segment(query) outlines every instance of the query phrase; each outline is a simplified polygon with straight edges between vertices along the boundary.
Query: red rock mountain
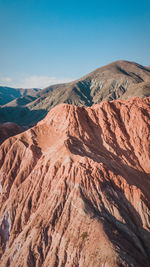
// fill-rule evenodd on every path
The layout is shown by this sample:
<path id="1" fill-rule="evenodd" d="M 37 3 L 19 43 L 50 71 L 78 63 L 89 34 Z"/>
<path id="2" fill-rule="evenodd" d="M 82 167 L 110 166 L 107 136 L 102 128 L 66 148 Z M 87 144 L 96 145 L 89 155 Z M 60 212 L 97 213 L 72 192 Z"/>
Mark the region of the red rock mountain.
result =
<path id="1" fill-rule="evenodd" d="M 61 104 L 52 109 L 45 118 L 34 127 L 16 136 L 8 138 L 1 146 L 0 151 L 0 234 L 1 254 L 0 266 L 23 267 L 30 266 L 57 267 L 74 267 L 123 266 L 146 267 L 150 266 L 150 219 L 149 215 L 150 201 L 150 133 L 149 128 L 150 98 L 132 98 L 128 100 L 119 100 L 101 103 L 87 108 L 74 106 L 67 104 Z"/>

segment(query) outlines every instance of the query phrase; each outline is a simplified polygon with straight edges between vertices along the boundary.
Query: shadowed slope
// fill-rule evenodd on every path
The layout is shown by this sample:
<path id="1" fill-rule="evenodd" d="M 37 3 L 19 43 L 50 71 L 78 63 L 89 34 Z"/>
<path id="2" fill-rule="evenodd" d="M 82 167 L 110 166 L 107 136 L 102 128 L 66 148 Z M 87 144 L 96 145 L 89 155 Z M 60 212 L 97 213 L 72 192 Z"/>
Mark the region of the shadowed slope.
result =
<path id="1" fill-rule="evenodd" d="M 0 125 L 0 144 L 6 139 L 10 137 L 11 136 L 17 135 L 18 134 L 24 131 L 26 129 L 24 129 L 18 125 L 14 123 L 8 122 L 7 123 L 1 124 Z"/>
<path id="2" fill-rule="evenodd" d="M 5 266 L 72 266 L 126 266 L 147 267 L 150 263 L 149 255 L 150 229 L 149 213 L 150 201 L 149 197 L 150 185 L 149 125 L 150 103 L 150 98 L 139 99 L 135 98 L 126 101 L 103 102 L 90 108 L 78 107 L 66 104 L 59 105 L 50 111 L 44 120 L 31 129 L 7 140 L 1 145 L 0 154 L 0 171 L 1 193 L 0 197 L 1 209 L 1 260 L 0 265 Z"/>

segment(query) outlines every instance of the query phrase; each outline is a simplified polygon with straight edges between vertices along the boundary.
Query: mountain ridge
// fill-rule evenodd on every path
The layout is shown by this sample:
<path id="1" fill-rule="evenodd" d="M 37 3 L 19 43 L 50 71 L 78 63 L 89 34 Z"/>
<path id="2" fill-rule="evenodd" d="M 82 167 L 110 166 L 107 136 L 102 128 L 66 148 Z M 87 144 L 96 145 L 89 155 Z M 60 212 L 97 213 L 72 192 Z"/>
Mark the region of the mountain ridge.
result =
<path id="1" fill-rule="evenodd" d="M 0 224 L 1 266 L 41 266 L 46 267 L 63 266 L 67 267 L 74 266 L 96 267 L 101 266 L 112 266 L 117 267 L 121 266 L 146 267 L 150 264 L 150 252 L 149 248 L 150 234 L 149 229 L 150 225 L 149 216 L 150 200 L 149 196 L 150 184 L 150 152 L 149 148 L 150 142 L 149 127 L 150 97 L 141 99 L 136 97 L 126 100 L 105 101 L 90 107 L 81 107 L 68 104 L 60 104 L 53 108 L 42 121 L 38 122 L 34 127 L 16 136 L 8 138 L 0 147 L 0 181 L 1 185 L 0 204 L 1 219 Z"/>
<path id="2" fill-rule="evenodd" d="M 102 101 L 107 100 L 111 100 L 124 98 L 128 98 L 134 96 L 146 97 L 150 96 L 150 71 L 148 68 L 133 62 L 125 61 L 116 61 L 105 66 L 97 69 L 89 74 L 88 74 L 77 80 L 64 84 L 52 85 L 41 90 L 37 92 L 35 96 L 36 98 L 26 104 L 26 98 L 24 101 L 24 105 L 20 105 L 15 102 L 8 103 L 7 106 L 1 106 L 0 110 L 0 114 L 1 122 L 12 121 L 18 124 L 23 125 L 32 125 L 45 117 L 46 115 L 52 108 L 61 103 L 66 103 L 73 104 L 79 106 L 91 106 Z M 18 99 L 18 102 L 20 102 L 24 100 Z"/>

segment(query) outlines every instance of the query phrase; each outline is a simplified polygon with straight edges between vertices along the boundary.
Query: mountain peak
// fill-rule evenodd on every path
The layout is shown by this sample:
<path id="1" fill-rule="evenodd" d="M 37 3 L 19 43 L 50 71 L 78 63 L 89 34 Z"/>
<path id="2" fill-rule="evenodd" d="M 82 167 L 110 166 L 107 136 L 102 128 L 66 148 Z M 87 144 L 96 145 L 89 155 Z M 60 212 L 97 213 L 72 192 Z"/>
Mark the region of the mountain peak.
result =
<path id="1" fill-rule="evenodd" d="M 127 99 L 133 96 L 145 97 L 150 96 L 150 70 L 146 67 L 140 65 L 134 62 L 119 60 L 97 69 L 94 71 L 75 81 L 68 83 L 64 84 L 52 85 L 44 89 L 39 91 L 32 96 L 25 95 L 14 100 L 10 102 L 6 105 L 1 106 L 0 111 L 1 118 L 1 122 L 12 121 L 18 124 L 23 125 L 32 125 L 38 121 L 44 118 L 49 111 L 50 110 L 57 105 L 61 103 L 65 103 L 72 104 L 78 106 L 91 106 L 100 102 L 109 100 L 120 99 L 122 98 Z"/>

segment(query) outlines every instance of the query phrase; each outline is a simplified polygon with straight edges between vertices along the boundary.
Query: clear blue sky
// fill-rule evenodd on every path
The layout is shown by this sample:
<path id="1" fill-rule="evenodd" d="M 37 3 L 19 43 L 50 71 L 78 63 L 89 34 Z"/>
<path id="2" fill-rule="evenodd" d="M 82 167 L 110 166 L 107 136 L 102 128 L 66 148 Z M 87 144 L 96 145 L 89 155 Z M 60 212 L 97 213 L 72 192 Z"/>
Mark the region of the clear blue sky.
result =
<path id="1" fill-rule="evenodd" d="M 65 81 L 78 78 L 103 65 L 119 59 L 123 59 L 137 62 L 143 65 L 150 65 L 150 0 L 128 0 L 124 1 L 118 0 L 90 0 L 52 0 L 0 0 L 0 84 L 13 86 L 32 87 L 43 87 L 51 83 Z"/>

